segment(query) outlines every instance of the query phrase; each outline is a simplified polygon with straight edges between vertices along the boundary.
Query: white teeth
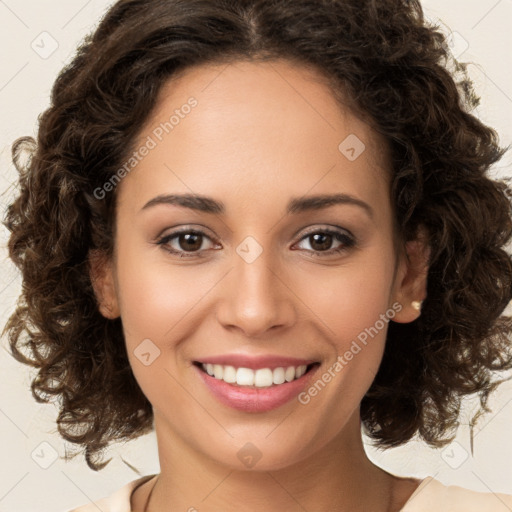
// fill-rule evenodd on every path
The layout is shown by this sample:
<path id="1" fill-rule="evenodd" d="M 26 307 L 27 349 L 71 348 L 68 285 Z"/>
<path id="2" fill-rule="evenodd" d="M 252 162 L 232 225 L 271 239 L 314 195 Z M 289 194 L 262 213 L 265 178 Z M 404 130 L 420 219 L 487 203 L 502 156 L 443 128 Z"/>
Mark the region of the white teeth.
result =
<path id="1" fill-rule="evenodd" d="M 239 385 L 243 385 L 250 386 L 254 385 L 255 376 L 255 372 L 251 369 L 245 368 L 238 368 L 236 374 L 236 383 Z"/>
<path id="2" fill-rule="evenodd" d="M 232 366 L 225 366 L 224 369 L 223 380 L 228 383 L 235 383 L 236 381 L 236 368 Z"/>
<path id="3" fill-rule="evenodd" d="M 269 368 L 263 368 L 255 370 L 242 367 L 238 368 L 216 364 L 202 364 L 203 369 L 211 376 L 217 379 L 222 380 L 228 383 L 242 386 L 269 387 L 273 385 L 279 385 L 297 379 L 306 373 L 307 366 L 303 365 L 295 367 L 291 366 L 287 367 L 279 367 L 272 370 Z"/>
<path id="4" fill-rule="evenodd" d="M 274 369 L 273 374 L 273 383 L 276 384 L 281 384 L 285 382 L 285 372 L 284 368 L 280 367 Z"/>
<path id="5" fill-rule="evenodd" d="M 296 373 L 295 369 L 292 365 L 291 367 L 288 367 L 285 372 L 285 380 L 288 382 L 294 380 Z"/>
<path id="6" fill-rule="evenodd" d="M 296 378 L 298 378 L 304 374 L 306 373 L 307 366 L 306 365 L 302 365 L 298 367 L 298 372 L 296 372 Z"/>
<path id="7" fill-rule="evenodd" d="M 270 387 L 273 383 L 273 372 L 268 367 L 263 369 L 259 369 L 255 371 L 254 385 L 257 387 Z"/>
<path id="8" fill-rule="evenodd" d="M 216 379 L 222 379 L 223 377 L 224 370 L 222 366 L 217 364 L 215 364 L 213 368 L 214 375 Z"/>

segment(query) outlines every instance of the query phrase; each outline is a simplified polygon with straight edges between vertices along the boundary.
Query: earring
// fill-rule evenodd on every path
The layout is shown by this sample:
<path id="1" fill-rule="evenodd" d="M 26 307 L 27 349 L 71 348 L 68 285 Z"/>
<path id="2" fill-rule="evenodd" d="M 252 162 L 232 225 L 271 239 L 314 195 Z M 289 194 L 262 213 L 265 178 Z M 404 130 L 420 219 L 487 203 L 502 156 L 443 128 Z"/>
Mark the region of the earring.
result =
<path id="1" fill-rule="evenodd" d="M 418 311 L 422 310 L 421 309 L 422 303 L 424 301 L 412 301 L 411 304 L 412 307 Z"/>

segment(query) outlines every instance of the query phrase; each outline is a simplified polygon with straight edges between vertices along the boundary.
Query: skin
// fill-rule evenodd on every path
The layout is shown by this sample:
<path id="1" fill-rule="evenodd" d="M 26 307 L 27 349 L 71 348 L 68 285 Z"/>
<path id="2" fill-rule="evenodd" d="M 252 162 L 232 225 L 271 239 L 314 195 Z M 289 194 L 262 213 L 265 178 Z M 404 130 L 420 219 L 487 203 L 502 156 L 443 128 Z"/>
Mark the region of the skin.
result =
<path id="1" fill-rule="evenodd" d="M 239 412 L 220 403 L 198 377 L 191 363 L 204 357 L 228 353 L 270 354 L 299 357 L 320 361 L 319 377 L 349 348 L 352 341 L 397 302 L 402 308 L 392 321 L 411 322 L 421 314 L 410 303 L 425 298 L 428 251 L 421 238 L 394 249 L 392 210 L 389 194 L 389 161 L 386 142 L 365 122 L 337 103 L 319 72 L 282 60 L 267 62 L 244 62 L 193 67 L 167 83 L 138 141 L 142 144 L 156 127 L 193 96 L 199 104 L 119 183 L 114 255 L 111 261 L 91 252 L 91 275 L 101 311 L 108 319 L 121 316 L 131 366 L 138 383 L 153 406 L 161 472 L 159 478 L 140 486 L 132 496 L 133 511 L 142 512 L 153 489 L 148 511 L 250 511 L 398 511 L 420 482 L 399 478 L 374 465 L 367 457 L 361 440 L 359 403 L 371 384 L 382 358 L 387 328 L 383 328 L 306 406 L 294 399 L 273 411 L 261 413 Z M 284 210 L 290 198 L 331 193 L 347 193 L 370 205 L 373 215 L 355 204 L 338 204 L 322 209 L 287 215 Z M 224 214 L 210 214 L 168 204 L 142 209 L 149 200 L 163 193 L 208 195 L 226 205 Z M 206 235 L 189 258 L 171 254 L 155 241 L 181 227 L 201 229 Z M 335 237 L 323 247 L 304 232 L 328 227 L 352 234 L 356 244 L 324 257 L 321 252 L 345 246 Z M 365 143 L 365 150 L 352 162 L 337 147 L 352 133 Z M 142 365 L 133 352 L 148 337 L 161 353 L 149 366 Z M 262 247 L 262 254 L 249 264 L 235 250 L 248 235 Z M 262 453 L 254 468 L 244 467 L 236 453 L 249 441 Z M 186 253 L 188 245 L 176 237 L 166 245 Z"/>

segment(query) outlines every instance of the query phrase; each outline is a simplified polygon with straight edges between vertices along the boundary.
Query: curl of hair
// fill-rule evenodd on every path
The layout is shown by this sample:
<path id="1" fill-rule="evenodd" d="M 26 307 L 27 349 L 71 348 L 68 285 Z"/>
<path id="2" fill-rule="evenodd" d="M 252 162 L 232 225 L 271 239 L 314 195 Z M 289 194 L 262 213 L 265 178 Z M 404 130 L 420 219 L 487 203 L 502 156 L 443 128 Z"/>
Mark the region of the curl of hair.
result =
<path id="1" fill-rule="evenodd" d="M 440 29 L 425 22 L 418 0 L 121 0 L 109 10 L 94 33 L 86 38 L 72 61 L 62 70 L 53 87 L 50 107 L 41 115 L 37 139 L 21 138 L 13 146 L 13 160 L 19 172 L 19 194 L 8 208 L 4 223 L 10 231 L 9 254 L 22 273 L 23 287 L 17 306 L 5 327 L 13 356 L 39 370 L 30 387 L 37 401 L 59 400 L 58 429 L 63 438 L 84 448 L 86 461 L 93 470 L 102 469 L 101 453 L 110 442 L 131 439 L 152 430 L 152 408 L 136 382 L 129 365 L 120 318 L 110 321 L 100 314 L 89 276 L 88 255 L 93 248 L 112 255 L 114 235 L 116 190 L 99 199 L 96 193 L 133 153 L 135 138 L 152 112 L 163 83 L 192 65 L 233 62 L 239 59 L 268 60 L 283 58 L 314 68 L 330 80 L 334 92 L 388 139 L 393 163 L 391 184 L 396 228 L 402 241 L 413 239 L 420 224 L 427 228 L 431 250 L 427 295 L 420 318 L 410 324 L 389 323 L 384 358 L 375 379 L 361 403 L 361 417 L 368 434 L 382 447 L 397 446 L 416 435 L 435 446 L 445 443 L 456 427 L 462 396 L 477 393 L 483 406 L 497 383 L 494 373 L 512 368 L 511 319 L 501 315 L 512 297 L 512 264 L 505 247 L 512 234 L 510 192 L 504 182 L 491 179 L 486 171 L 503 156 L 495 132 L 470 113 L 478 101 L 464 65 L 456 62 L 449 72 L 450 54 Z"/>

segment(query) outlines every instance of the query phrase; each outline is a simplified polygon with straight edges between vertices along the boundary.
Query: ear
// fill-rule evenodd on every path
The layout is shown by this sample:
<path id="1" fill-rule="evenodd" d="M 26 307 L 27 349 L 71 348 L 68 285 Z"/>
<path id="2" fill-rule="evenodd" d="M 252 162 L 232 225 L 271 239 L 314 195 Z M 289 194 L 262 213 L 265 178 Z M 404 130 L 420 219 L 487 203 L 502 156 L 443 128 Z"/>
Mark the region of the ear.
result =
<path id="1" fill-rule="evenodd" d="M 419 226 L 415 240 L 406 241 L 404 251 L 400 256 L 394 285 L 393 300 L 401 304 L 402 308 L 394 317 L 393 321 L 401 323 L 407 323 L 416 320 L 421 314 L 421 304 L 418 304 L 425 299 L 427 295 L 427 278 L 429 266 L 430 251 L 430 247 L 428 243 L 428 234 L 425 226 Z"/>
<path id="2" fill-rule="evenodd" d="M 111 259 L 107 257 L 103 251 L 97 250 L 90 250 L 88 255 L 89 267 L 89 274 L 98 304 L 100 313 L 105 317 L 110 319 L 114 319 L 120 316 L 119 308 L 114 278 L 113 263 Z"/>

